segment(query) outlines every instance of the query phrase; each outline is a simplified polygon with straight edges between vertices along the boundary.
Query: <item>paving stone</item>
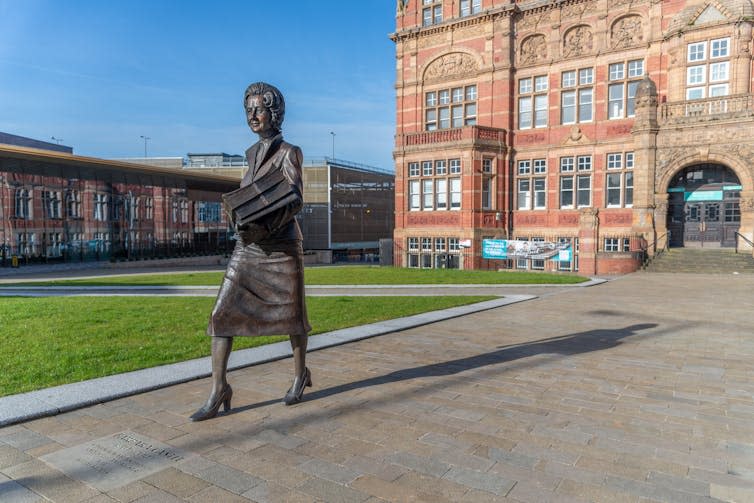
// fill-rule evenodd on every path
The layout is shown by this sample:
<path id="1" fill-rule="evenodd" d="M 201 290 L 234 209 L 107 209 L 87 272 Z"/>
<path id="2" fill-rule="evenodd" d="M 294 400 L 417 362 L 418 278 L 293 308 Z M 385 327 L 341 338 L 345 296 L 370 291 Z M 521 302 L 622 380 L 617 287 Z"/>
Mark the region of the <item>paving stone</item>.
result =
<path id="1" fill-rule="evenodd" d="M 373 495 L 387 501 L 434 502 L 434 496 L 429 494 L 420 494 L 417 490 L 400 484 L 394 483 L 369 475 L 365 475 L 354 481 L 351 487 L 365 493 Z"/>
<path id="2" fill-rule="evenodd" d="M 53 442 L 50 438 L 34 431 L 30 430 L 24 428 L 4 435 L 0 435 L 0 441 L 22 451 L 26 451 Z"/>
<path id="3" fill-rule="evenodd" d="M 147 495 L 159 491 L 156 487 L 145 483 L 141 481 L 137 481 L 127 485 L 112 490 L 106 493 L 111 497 L 120 502 L 129 503 Z"/>
<path id="4" fill-rule="evenodd" d="M 190 496 L 209 486 L 209 483 L 196 477 L 184 473 L 174 468 L 169 468 L 141 480 L 145 482 L 173 495 L 183 498 Z"/>
<path id="5" fill-rule="evenodd" d="M 250 500 L 242 496 L 233 493 L 218 487 L 211 486 L 182 501 L 187 501 L 193 503 L 248 503 Z"/>
<path id="6" fill-rule="evenodd" d="M 347 485 L 358 477 L 364 473 L 353 470 L 342 465 L 338 465 L 321 459 L 312 459 L 301 464 L 297 467 L 303 472 L 308 473 L 317 477 L 341 484 Z"/>
<path id="7" fill-rule="evenodd" d="M 443 478 L 477 489 L 489 492 L 501 496 L 505 496 L 512 488 L 515 484 L 515 481 L 505 479 L 496 474 L 485 473 L 454 466 L 448 472 L 443 475 Z"/>
<path id="8" fill-rule="evenodd" d="M 208 482 L 214 485 L 236 494 L 242 494 L 263 481 L 258 478 L 230 467 L 223 465 L 217 464 L 197 472 L 195 476 Z"/>
<path id="9" fill-rule="evenodd" d="M 305 493 L 320 499 L 329 503 L 354 503 L 363 502 L 369 499 L 370 495 L 360 491 L 329 481 L 317 478 L 313 478 L 300 485 L 297 489 L 301 492 Z"/>
<path id="10" fill-rule="evenodd" d="M 403 452 L 399 452 L 386 457 L 385 461 L 400 465 L 415 471 L 436 477 L 441 477 L 450 469 L 450 465 L 446 463 L 414 455 L 414 454 Z"/>
<path id="11" fill-rule="evenodd" d="M 0 474 L 0 501 L 18 503 L 35 503 L 43 500 L 42 496 L 25 487 L 17 482 L 6 477 L 2 474 Z"/>
<path id="12" fill-rule="evenodd" d="M 14 447 L 4 444 L 6 445 L 0 445 L 0 470 L 16 465 L 31 461 L 33 458 Z"/>

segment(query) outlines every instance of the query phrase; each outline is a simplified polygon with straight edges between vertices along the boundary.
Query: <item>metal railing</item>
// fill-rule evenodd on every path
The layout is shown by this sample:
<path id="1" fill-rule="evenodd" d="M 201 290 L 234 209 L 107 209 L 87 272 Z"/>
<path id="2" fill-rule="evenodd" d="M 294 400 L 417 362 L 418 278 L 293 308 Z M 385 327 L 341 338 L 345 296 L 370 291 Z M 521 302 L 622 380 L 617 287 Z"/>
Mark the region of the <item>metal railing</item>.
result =
<path id="1" fill-rule="evenodd" d="M 645 241 L 644 245 L 642 248 L 643 255 L 642 260 L 642 265 L 646 266 L 651 258 L 658 256 L 662 252 L 667 251 L 668 247 L 668 238 L 667 240 L 668 232 L 662 234 L 656 238 L 650 243 Z M 657 243 L 664 239 L 663 245 L 658 251 Z M 649 253 L 650 248 L 654 250 L 654 254 L 650 257 Z"/>
<path id="2" fill-rule="evenodd" d="M 735 243 L 735 253 L 738 254 L 739 252 L 739 238 L 742 239 L 749 245 L 750 249 L 754 249 L 754 243 L 745 236 L 736 231 L 734 233 L 736 238 Z"/>

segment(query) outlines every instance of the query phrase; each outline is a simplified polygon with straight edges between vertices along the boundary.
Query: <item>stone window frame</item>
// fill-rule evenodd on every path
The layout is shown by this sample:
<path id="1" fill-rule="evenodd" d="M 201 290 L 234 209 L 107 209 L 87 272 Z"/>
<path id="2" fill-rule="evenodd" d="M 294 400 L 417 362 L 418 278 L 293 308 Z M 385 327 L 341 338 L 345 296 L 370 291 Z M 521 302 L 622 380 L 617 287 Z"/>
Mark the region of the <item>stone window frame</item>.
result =
<path id="1" fill-rule="evenodd" d="M 432 131 L 457 128 L 470 125 L 475 125 L 477 121 L 477 105 L 478 93 L 477 84 L 466 84 L 457 86 L 438 88 L 425 91 L 424 96 L 424 131 Z"/>
<path id="2" fill-rule="evenodd" d="M 519 160 L 518 165 L 516 185 L 516 208 L 518 211 L 541 210 L 547 210 L 547 165 L 546 158 L 536 158 L 532 159 Z"/>
<path id="3" fill-rule="evenodd" d="M 421 165 L 421 171 L 414 171 L 422 174 L 411 175 L 407 185 L 407 211 L 459 211 L 461 204 L 461 165 L 460 158 L 444 158 L 431 160 L 413 161 L 408 163 L 410 173 L 413 165 L 418 170 Z"/>
<path id="4" fill-rule="evenodd" d="M 459 17 L 465 17 L 470 16 L 481 12 L 481 6 L 482 0 L 459 0 Z"/>
<path id="5" fill-rule="evenodd" d="M 633 173 L 634 161 L 634 151 L 626 151 L 624 152 L 610 152 L 606 154 L 605 193 L 605 208 L 629 208 L 633 207 L 634 179 Z M 611 197 L 614 202 L 616 193 L 618 196 L 618 202 L 611 203 Z"/>
<path id="6" fill-rule="evenodd" d="M 686 65 L 684 70 L 685 80 L 685 99 L 689 101 L 726 96 L 730 95 L 731 75 L 731 56 L 732 52 L 731 37 L 727 36 L 694 41 L 686 43 Z M 721 68 L 725 68 L 724 77 L 719 75 L 715 76 L 715 72 L 719 73 Z M 725 51 L 720 51 L 723 46 Z"/>
<path id="7" fill-rule="evenodd" d="M 518 116 L 517 125 L 519 130 L 538 128 L 547 128 L 549 120 L 549 79 L 548 75 L 537 75 L 518 79 L 518 93 L 517 108 Z"/>
<path id="8" fill-rule="evenodd" d="M 595 72 L 593 67 L 585 67 L 576 69 L 566 70 L 561 73 L 560 94 L 560 124 L 565 125 L 581 123 L 589 123 L 594 122 L 594 106 L 595 96 L 594 92 L 595 80 Z M 567 116 L 566 111 L 572 109 L 572 113 Z M 567 99 L 569 104 L 566 105 Z"/>
<path id="9" fill-rule="evenodd" d="M 422 0 L 422 27 L 426 27 L 442 23 L 443 19 L 443 14 L 442 10 L 443 6 L 443 0 Z"/>
<path id="10" fill-rule="evenodd" d="M 608 120 L 615 120 L 633 117 L 635 116 L 635 93 L 639 83 L 643 77 L 645 64 L 644 59 L 633 59 L 612 63 L 608 65 L 608 84 L 607 88 L 608 110 Z M 620 110 L 614 110 L 614 105 L 620 105 Z"/>

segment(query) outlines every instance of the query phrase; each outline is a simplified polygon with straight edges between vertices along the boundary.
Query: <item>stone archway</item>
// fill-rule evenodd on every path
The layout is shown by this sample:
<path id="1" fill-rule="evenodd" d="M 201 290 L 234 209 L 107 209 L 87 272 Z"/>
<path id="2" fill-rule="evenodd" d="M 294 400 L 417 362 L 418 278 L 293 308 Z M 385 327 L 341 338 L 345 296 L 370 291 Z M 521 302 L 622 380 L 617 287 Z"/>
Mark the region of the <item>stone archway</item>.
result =
<path id="1" fill-rule="evenodd" d="M 691 164 L 675 172 L 668 181 L 667 190 L 667 209 L 666 224 L 668 232 L 668 239 L 670 247 L 734 247 L 736 243 L 736 235 L 741 225 L 740 199 L 742 187 L 740 179 L 733 170 L 723 164 L 706 162 Z"/>

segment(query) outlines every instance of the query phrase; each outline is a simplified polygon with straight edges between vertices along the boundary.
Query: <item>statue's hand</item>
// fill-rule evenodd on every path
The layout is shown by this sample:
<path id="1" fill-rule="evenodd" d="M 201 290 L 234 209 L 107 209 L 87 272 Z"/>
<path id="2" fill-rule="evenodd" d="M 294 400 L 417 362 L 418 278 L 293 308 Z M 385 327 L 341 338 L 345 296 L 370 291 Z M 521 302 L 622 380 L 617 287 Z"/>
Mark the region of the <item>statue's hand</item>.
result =
<path id="1" fill-rule="evenodd" d="M 242 237 L 245 242 L 251 242 L 256 243 L 265 238 L 270 232 L 264 226 L 252 223 L 241 226 L 236 225 L 236 232 Z"/>

